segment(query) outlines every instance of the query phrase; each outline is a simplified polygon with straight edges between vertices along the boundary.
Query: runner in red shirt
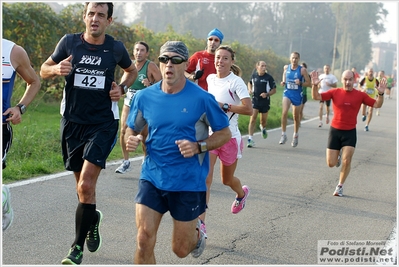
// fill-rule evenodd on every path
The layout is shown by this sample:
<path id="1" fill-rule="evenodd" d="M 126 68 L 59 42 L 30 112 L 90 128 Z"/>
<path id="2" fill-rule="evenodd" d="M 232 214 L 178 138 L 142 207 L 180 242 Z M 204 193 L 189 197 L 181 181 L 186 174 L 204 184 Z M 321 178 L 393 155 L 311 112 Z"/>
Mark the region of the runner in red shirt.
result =
<path id="1" fill-rule="evenodd" d="M 219 29 L 215 28 L 209 32 L 207 39 L 207 43 L 206 50 L 199 51 L 194 53 L 189 59 L 188 66 L 186 70 L 186 77 L 195 82 L 202 88 L 208 92 L 208 86 L 206 80 L 207 76 L 210 74 L 216 73 L 215 64 L 215 53 L 216 49 L 220 46 L 224 37 L 222 33 Z"/>
<path id="2" fill-rule="evenodd" d="M 328 167 L 340 166 L 342 156 L 342 165 L 340 173 L 339 182 L 333 194 L 335 196 L 343 196 L 343 185 L 351 169 L 351 161 L 355 150 L 357 139 L 356 129 L 357 119 L 357 115 L 362 104 L 377 108 L 382 106 L 384 99 L 384 91 L 386 87 L 386 79 L 382 80 L 377 88 L 378 92 L 377 99 L 371 98 L 364 92 L 358 90 L 354 90 L 353 86 L 354 82 L 354 73 L 350 70 L 345 70 L 342 75 L 342 80 L 343 88 L 334 88 L 322 93 L 318 93 L 318 85 L 320 82 L 318 73 L 314 71 L 310 73 L 312 81 L 312 98 L 315 100 L 332 100 L 334 114 L 330 127 L 326 155 L 326 159 Z"/>

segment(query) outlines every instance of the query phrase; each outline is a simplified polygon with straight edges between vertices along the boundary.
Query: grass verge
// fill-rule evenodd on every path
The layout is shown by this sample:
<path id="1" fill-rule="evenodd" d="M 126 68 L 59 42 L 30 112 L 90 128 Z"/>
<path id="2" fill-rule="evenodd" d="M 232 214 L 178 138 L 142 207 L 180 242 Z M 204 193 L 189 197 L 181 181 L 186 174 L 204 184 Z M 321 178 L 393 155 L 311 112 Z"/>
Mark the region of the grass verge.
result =
<path id="1" fill-rule="evenodd" d="M 8 183 L 54 173 L 65 171 L 61 153 L 60 130 L 60 122 L 61 116 L 59 111 L 60 107 L 59 103 L 47 103 L 42 99 L 34 101 L 30 106 L 27 113 L 22 116 L 22 123 L 13 126 L 14 137 L 12 145 L 7 157 L 7 167 L 2 170 L 2 175 L 3 183 Z M 280 127 L 281 110 L 282 88 L 279 87 L 277 93 L 271 97 L 271 107 L 268 117 L 267 128 L 270 129 Z M 122 151 L 118 140 L 107 161 L 122 160 Z M 248 131 L 249 116 L 240 115 L 239 120 L 239 128 L 242 134 L 246 135 Z M 130 153 L 131 157 L 142 155 L 141 145 L 135 153 Z M 121 98 L 119 105 L 122 108 L 123 101 Z M 256 124 L 259 125 L 259 115 Z M 289 118 L 293 118 L 290 112 Z M 258 132 L 258 127 L 255 128 Z"/>

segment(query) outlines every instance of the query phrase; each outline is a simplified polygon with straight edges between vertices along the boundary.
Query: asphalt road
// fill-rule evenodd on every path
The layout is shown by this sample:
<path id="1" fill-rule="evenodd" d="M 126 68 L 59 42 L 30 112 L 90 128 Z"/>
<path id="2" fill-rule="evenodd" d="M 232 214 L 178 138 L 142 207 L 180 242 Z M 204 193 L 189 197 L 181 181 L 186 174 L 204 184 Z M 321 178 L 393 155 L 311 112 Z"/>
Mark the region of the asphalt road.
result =
<path id="1" fill-rule="evenodd" d="M 236 175 L 252 189 L 245 209 L 235 216 L 229 210 L 235 194 L 220 182 L 218 166 L 215 174 L 207 216 L 207 245 L 203 254 L 196 259 L 189 256 L 180 260 L 171 250 L 172 221 L 169 214 L 165 214 L 159 230 L 155 253 L 158 264 L 167 265 L 172 264 L 189 265 L 194 264 L 217 265 L 260 265 L 289 264 L 312 265 L 317 264 L 318 240 L 390 240 L 397 224 L 397 117 L 396 100 L 386 100 L 380 111 L 381 116 L 373 116 L 369 132 L 363 132 L 364 124 L 358 115 L 358 141 L 350 175 L 346 181 L 342 198 L 331 196 L 338 181 L 340 169 L 327 167 L 325 160 L 325 150 L 327 139 L 328 125 L 318 128 L 317 103 L 309 101 L 305 109 L 305 117 L 309 120 L 303 121 L 299 133 L 299 145 L 295 148 L 291 147 L 292 125 L 287 128 L 288 142 L 284 145 L 279 145 L 280 129 L 270 130 L 268 138 L 264 140 L 258 133 L 255 137 L 256 147 L 244 149 L 244 156 L 239 162 Z M 15 213 L 13 225 L 3 234 L 2 265 L 59 265 L 74 239 L 74 216 L 77 203 L 74 177 L 68 172 L 62 173 L 11 184 L 12 203 Z M 120 162 L 110 162 L 100 176 L 97 188 L 97 206 L 104 214 L 101 230 L 103 241 L 101 249 L 94 254 L 85 250 L 83 263 L 90 265 L 132 265 L 136 238 L 134 197 L 136 193 L 140 170 L 141 158 L 132 159 L 132 171 L 122 175 L 114 172 Z"/>

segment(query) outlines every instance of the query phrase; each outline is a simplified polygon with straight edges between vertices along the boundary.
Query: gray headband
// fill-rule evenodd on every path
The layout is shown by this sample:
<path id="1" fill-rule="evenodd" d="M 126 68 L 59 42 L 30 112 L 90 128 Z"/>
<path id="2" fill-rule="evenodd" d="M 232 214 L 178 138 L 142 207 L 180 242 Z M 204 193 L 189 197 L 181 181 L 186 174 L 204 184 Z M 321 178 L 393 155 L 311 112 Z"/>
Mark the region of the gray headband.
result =
<path id="1" fill-rule="evenodd" d="M 161 55 L 166 52 L 174 52 L 180 55 L 186 60 L 188 60 L 189 56 L 189 52 L 187 47 L 183 42 L 179 41 L 167 41 L 160 49 L 160 53 Z"/>

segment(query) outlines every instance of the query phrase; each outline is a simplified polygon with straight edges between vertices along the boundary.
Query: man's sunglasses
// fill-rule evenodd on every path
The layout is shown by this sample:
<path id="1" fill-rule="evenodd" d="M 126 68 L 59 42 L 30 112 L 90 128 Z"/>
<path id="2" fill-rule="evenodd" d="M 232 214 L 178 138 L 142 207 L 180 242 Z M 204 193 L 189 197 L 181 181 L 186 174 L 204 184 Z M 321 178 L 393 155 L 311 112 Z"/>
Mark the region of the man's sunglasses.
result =
<path id="1" fill-rule="evenodd" d="M 217 38 L 210 38 L 207 40 L 212 41 L 219 42 L 221 41 Z"/>
<path id="2" fill-rule="evenodd" d="M 184 58 L 177 56 L 167 57 L 169 56 L 159 56 L 158 58 L 159 62 L 166 64 L 167 64 L 170 59 L 172 63 L 173 64 L 181 64 L 186 61 Z"/>

